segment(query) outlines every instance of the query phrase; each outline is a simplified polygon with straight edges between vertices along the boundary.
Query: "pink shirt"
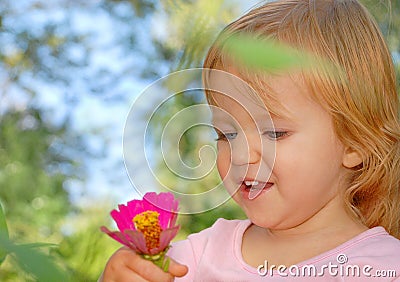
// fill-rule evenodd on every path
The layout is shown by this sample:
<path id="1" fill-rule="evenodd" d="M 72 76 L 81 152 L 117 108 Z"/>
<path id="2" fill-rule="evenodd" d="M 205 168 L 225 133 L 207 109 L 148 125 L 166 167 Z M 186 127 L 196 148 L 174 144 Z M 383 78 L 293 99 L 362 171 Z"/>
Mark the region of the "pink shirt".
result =
<path id="1" fill-rule="evenodd" d="M 400 281 L 400 241 L 387 233 L 383 227 L 372 228 L 331 250 L 298 264 L 278 269 L 269 265 L 265 263 L 257 269 L 245 263 L 242 257 L 241 250 L 242 238 L 245 231 L 251 223 L 249 220 L 232 220 L 218 219 L 213 226 L 196 234 L 189 235 L 188 239 L 174 243 L 167 254 L 177 261 L 188 266 L 189 270 L 188 274 L 181 278 L 177 278 L 176 281 L 287 281 L 295 280 L 300 281 L 316 280 L 321 281 Z"/>

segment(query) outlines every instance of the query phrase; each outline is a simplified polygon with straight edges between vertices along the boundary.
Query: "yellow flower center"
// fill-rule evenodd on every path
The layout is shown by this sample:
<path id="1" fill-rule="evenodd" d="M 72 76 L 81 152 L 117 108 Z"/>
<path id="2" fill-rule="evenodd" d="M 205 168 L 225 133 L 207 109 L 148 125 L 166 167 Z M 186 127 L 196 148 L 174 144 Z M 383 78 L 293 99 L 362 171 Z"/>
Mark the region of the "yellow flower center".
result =
<path id="1" fill-rule="evenodd" d="M 159 213 L 155 211 L 146 211 L 136 215 L 133 219 L 136 229 L 142 233 L 143 233 L 146 241 L 146 245 L 149 250 L 159 247 L 160 241 L 160 234 L 162 230 L 159 221 Z"/>

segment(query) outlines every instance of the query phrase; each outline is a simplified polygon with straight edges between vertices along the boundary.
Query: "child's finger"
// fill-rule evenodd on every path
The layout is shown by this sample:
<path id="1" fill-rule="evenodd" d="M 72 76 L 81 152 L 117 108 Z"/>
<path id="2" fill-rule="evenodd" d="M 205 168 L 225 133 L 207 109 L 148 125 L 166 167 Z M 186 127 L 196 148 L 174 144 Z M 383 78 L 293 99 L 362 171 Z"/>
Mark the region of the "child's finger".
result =
<path id="1" fill-rule="evenodd" d="M 180 277 L 184 276 L 188 271 L 188 267 L 179 263 L 174 260 L 170 258 L 170 263 L 169 267 L 168 272 L 172 274 L 173 276 Z"/>
<path id="2" fill-rule="evenodd" d="M 119 271 L 117 277 L 113 277 L 112 279 L 106 280 L 104 279 L 99 281 L 106 282 L 123 282 L 127 281 L 144 282 L 150 282 L 139 275 L 127 269 L 123 270 L 125 271 Z"/>
<path id="3" fill-rule="evenodd" d="M 129 257 L 127 256 L 125 260 L 126 267 L 128 268 L 141 277 L 146 280 L 151 282 L 155 282 L 172 281 L 173 279 L 173 274 L 171 273 L 164 272 L 161 268 L 157 266 L 152 262 L 144 259 L 139 255 L 132 251 L 129 251 Z M 177 268 L 175 265 L 173 269 Z M 180 273 L 178 270 L 178 274 Z"/>

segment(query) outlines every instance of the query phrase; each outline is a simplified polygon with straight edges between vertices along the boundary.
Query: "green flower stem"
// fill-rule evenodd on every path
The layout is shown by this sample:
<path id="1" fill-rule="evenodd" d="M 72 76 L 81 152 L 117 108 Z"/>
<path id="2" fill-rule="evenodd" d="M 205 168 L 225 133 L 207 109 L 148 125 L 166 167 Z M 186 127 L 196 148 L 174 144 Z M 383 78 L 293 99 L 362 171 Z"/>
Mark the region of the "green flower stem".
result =
<path id="1" fill-rule="evenodd" d="M 165 271 L 163 272 L 168 272 L 170 261 L 169 257 L 166 256 L 166 254 L 169 248 L 166 248 L 165 250 L 157 254 L 153 255 L 145 254 L 141 254 L 142 257 L 147 260 L 151 261 L 156 265 L 162 269 Z"/>

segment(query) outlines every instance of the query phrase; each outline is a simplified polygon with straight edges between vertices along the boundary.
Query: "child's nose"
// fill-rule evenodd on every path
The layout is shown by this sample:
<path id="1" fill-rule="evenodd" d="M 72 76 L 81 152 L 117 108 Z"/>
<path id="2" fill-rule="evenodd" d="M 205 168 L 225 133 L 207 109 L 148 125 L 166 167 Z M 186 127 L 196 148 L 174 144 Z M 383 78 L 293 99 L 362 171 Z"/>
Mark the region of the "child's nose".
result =
<path id="1" fill-rule="evenodd" d="M 231 147 L 232 153 L 231 151 L 232 164 L 237 165 L 243 165 L 255 163 L 259 162 L 261 158 L 262 152 L 263 147 L 262 146 L 261 138 L 259 134 L 249 134 L 241 133 L 243 134 L 238 134 L 237 138 L 231 143 Z"/>

